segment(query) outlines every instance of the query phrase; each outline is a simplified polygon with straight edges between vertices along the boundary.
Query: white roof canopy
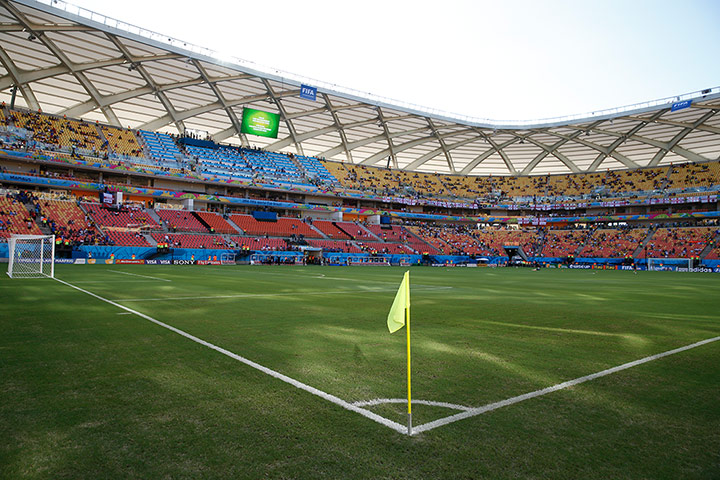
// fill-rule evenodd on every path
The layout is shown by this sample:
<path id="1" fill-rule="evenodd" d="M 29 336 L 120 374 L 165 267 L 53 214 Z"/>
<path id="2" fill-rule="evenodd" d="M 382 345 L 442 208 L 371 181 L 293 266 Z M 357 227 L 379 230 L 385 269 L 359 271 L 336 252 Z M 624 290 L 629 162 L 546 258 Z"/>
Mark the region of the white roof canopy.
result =
<path id="1" fill-rule="evenodd" d="M 0 0 L 0 100 L 10 104 L 13 86 L 17 86 L 15 106 L 136 129 L 181 132 L 189 129 L 208 133 L 215 140 L 354 163 L 385 166 L 389 160 L 393 167 L 419 171 L 473 175 L 518 175 L 590 172 L 720 159 L 720 91 L 718 87 L 674 98 L 584 115 L 537 121 L 498 122 L 449 114 L 376 97 L 278 71 L 271 72 L 239 60 L 216 58 L 214 52 L 57 1 Z M 278 140 L 239 134 L 243 106 L 278 113 L 282 117 Z M 316 102 L 299 97 L 301 83 L 318 87 Z M 671 105 L 681 100 L 691 100 L 691 107 L 672 112 Z"/>

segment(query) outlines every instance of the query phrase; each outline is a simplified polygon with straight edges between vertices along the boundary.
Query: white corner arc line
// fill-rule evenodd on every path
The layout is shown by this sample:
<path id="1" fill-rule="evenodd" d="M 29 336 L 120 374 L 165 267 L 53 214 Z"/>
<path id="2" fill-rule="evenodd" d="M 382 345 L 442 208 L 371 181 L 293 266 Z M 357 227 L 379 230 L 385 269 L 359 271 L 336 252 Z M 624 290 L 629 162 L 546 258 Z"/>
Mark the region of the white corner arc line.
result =
<path id="1" fill-rule="evenodd" d="M 282 381 L 351 411 L 358 413 L 363 416 L 388 427 L 400 433 L 407 433 L 407 427 L 360 407 L 345 401 L 335 396 L 298 381 L 243 357 L 192 335 L 184 331 L 105 298 L 54 277 L 58 282 L 133 314 L 180 335 L 199 344 L 209 348 Z"/>
<path id="2" fill-rule="evenodd" d="M 503 400 L 480 407 L 471 409 L 454 415 L 413 427 L 413 433 L 420 433 L 461 420 L 482 414 L 490 411 L 554 392 L 598 378 L 630 368 L 707 344 L 720 340 L 720 335 L 688 345 L 650 356 L 595 373 L 564 382 L 539 390 Z"/>
<path id="3" fill-rule="evenodd" d="M 411 404 L 417 404 L 429 406 L 441 407 L 455 410 L 466 411 L 474 409 L 471 407 L 444 402 L 424 400 L 413 399 Z M 407 398 L 402 399 L 398 398 L 393 399 L 385 398 L 376 399 L 364 401 L 358 401 L 351 403 L 354 405 L 360 407 L 374 406 L 384 404 L 407 404 Z"/>

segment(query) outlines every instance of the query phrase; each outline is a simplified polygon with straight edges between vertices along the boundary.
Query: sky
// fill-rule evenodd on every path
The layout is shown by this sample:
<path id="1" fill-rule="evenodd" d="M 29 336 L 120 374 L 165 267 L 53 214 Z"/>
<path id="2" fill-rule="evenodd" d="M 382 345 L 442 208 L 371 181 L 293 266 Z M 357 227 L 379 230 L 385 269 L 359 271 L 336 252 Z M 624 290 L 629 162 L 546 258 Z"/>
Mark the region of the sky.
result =
<path id="1" fill-rule="evenodd" d="M 720 0 L 507 0 L 383 1 L 265 0 L 261 1 L 69 0 L 74 4 L 144 28 L 269 67 L 368 93 L 457 114 L 492 120 L 533 120 L 587 113 L 679 95 L 720 85 Z"/>

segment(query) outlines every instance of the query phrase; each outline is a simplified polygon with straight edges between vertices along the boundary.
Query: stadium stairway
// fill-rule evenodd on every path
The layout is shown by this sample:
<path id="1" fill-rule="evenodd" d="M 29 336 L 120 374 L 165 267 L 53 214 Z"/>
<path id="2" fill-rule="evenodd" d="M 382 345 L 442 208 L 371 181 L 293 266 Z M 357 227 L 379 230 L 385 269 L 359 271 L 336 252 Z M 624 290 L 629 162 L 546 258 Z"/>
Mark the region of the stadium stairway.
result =
<path id="1" fill-rule="evenodd" d="M 406 228 L 403 228 L 404 232 L 409 236 L 407 237 L 413 237 L 418 240 L 421 244 L 426 245 L 427 245 L 428 249 L 427 251 L 431 252 L 432 251 L 437 251 L 437 248 L 432 245 L 424 239 L 418 235 Z"/>
<path id="2" fill-rule="evenodd" d="M 321 231 L 313 225 L 311 223 L 306 224 L 310 227 L 310 229 L 316 232 L 321 235 L 321 238 L 325 239 L 329 239 L 329 238 L 325 233 Z"/>
<path id="3" fill-rule="evenodd" d="M 162 231 L 166 233 L 170 231 L 169 230 L 158 214 L 157 214 L 155 210 L 151 208 L 145 208 L 144 211 L 145 213 L 162 227 Z M 153 243 L 152 241 L 151 244 Z"/>
<path id="4" fill-rule="evenodd" d="M 157 245 L 157 243 L 153 237 L 149 234 L 148 233 L 144 233 L 143 235 L 150 245 L 155 246 Z"/>
<path id="5" fill-rule="evenodd" d="M 720 240 L 720 229 L 718 229 L 714 236 L 708 243 L 698 256 L 700 260 L 704 260 L 708 254 L 712 251 L 715 245 L 717 245 Z"/>
<path id="6" fill-rule="evenodd" d="M 202 225 L 206 228 L 208 232 L 215 233 L 213 227 L 209 224 L 199 215 L 194 211 L 190 211 L 191 215 Z"/>
<path id="7" fill-rule="evenodd" d="M 229 218 L 229 215 L 228 218 L 225 219 L 226 222 L 240 233 L 240 235 L 245 235 L 245 232 L 235 223 Z"/>
<path id="8" fill-rule="evenodd" d="M 634 258 L 642 258 L 645 247 L 649 243 L 658 227 L 651 225 L 648 229 L 648 233 L 643 241 L 641 242 L 636 250 L 632 252 L 631 256 Z"/>
<path id="9" fill-rule="evenodd" d="M 341 227 L 337 222 L 333 221 L 332 224 L 334 226 L 339 230 L 347 235 L 351 239 L 355 239 L 355 236 Z"/>
<path id="10" fill-rule="evenodd" d="M 580 252 L 584 249 L 587 244 L 587 243 L 592 236 L 596 229 L 597 228 L 590 228 L 586 235 L 582 240 L 574 252 L 573 251 L 573 256 L 577 258 L 578 257 L 580 256 Z M 543 242 L 544 244 L 544 240 L 545 236 L 543 236 Z"/>

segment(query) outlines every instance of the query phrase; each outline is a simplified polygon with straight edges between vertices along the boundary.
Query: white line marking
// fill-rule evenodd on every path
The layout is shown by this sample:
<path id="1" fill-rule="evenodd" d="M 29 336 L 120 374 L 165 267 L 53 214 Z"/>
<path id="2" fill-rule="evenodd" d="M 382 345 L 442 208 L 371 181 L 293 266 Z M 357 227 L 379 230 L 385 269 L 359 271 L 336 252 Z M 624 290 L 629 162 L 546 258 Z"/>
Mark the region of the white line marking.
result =
<path id="1" fill-rule="evenodd" d="M 407 433 L 407 427 L 362 408 L 347 402 L 337 397 L 305 384 L 236 354 L 192 335 L 177 328 L 159 321 L 149 316 L 136 311 L 64 281 L 56 277 L 55 280 L 63 284 L 123 310 L 136 315 L 157 325 L 172 331 L 186 338 L 236 360 L 295 387 L 322 398 L 346 409 L 357 413 L 376 422 L 386 426 L 400 433 Z"/>
<path id="2" fill-rule="evenodd" d="M 456 410 L 467 411 L 472 410 L 472 407 L 469 407 L 461 405 L 444 402 L 421 400 L 412 399 L 412 403 L 430 406 L 434 406 L 447 408 Z M 365 401 L 359 401 L 353 402 L 353 405 L 360 407 L 374 406 L 384 404 L 406 404 L 408 399 L 391 399 L 385 398 L 383 399 L 376 399 Z"/>
<path id="3" fill-rule="evenodd" d="M 216 295 L 200 296 L 161 297 L 151 298 L 142 298 L 118 299 L 117 302 L 165 301 L 189 300 L 212 299 L 239 298 L 268 297 L 297 296 L 328 295 L 335 295 L 339 294 L 352 295 L 371 293 L 396 292 L 397 288 L 374 288 L 367 290 L 347 290 L 323 292 L 307 292 L 271 293 L 249 294 Z M 447 287 L 413 287 L 414 290 L 429 291 L 434 291 L 440 289 L 444 289 Z"/>
<path id="4" fill-rule="evenodd" d="M 630 362 L 608 369 L 592 374 L 581 377 L 539 390 L 514 397 L 480 407 L 471 409 L 448 417 L 417 426 L 413 428 L 413 433 L 420 433 L 464 419 L 479 415 L 499 408 L 507 406 L 573 386 L 655 360 L 720 340 L 720 335 L 678 348 Z"/>
<path id="5" fill-rule="evenodd" d="M 114 270 L 110 270 L 108 271 L 120 274 L 128 275 L 145 278 L 158 280 L 160 281 L 171 282 L 172 280 L 151 276 L 137 274 L 126 272 Z"/>
<path id="6" fill-rule="evenodd" d="M 59 279 L 54 279 L 59 282 L 72 288 L 131 313 L 236 360 L 280 380 L 356 413 L 403 434 L 407 434 L 407 427 L 360 407 L 364 402 L 349 403 L 339 398 L 291 378 L 201 339 L 165 323 Z M 420 425 L 413 428 L 413 435 L 507 406 L 557 391 L 671 355 L 675 354 L 720 340 L 720 335 L 688 345 L 650 356 L 595 373 L 557 384 L 553 386 L 476 408 L 470 408 L 457 405 L 455 406 L 466 410 L 457 414 Z M 384 399 L 390 401 L 394 403 L 394 399 Z"/>

